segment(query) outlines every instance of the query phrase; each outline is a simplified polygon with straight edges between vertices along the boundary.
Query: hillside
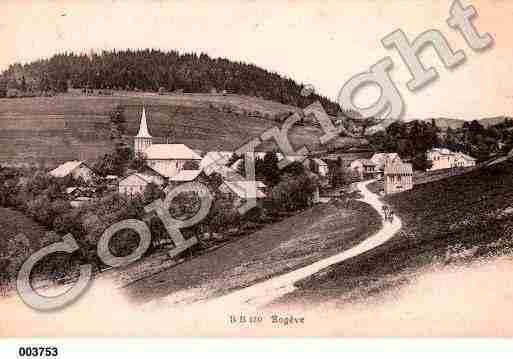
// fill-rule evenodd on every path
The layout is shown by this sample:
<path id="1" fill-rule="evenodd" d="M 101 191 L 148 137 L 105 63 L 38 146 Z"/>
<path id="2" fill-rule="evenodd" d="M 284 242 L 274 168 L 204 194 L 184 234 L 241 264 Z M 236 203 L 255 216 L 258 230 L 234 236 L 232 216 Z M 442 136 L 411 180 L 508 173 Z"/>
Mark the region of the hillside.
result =
<path id="1" fill-rule="evenodd" d="M 442 265 L 459 260 L 471 260 L 476 258 L 511 252 L 513 227 L 513 161 L 509 160 L 497 165 L 483 168 L 463 175 L 417 186 L 413 190 L 385 198 L 403 220 L 405 226 L 399 235 L 383 245 L 362 255 L 330 268 L 298 284 L 301 289 L 283 301 L 293 301 L 297 300 L 321 302 L 326 299 L 344 297 L 346 301 L 351 290 L 355 290 L 361 295 L 376 294 L 385 289 L 410 282 L 409 274 L 418 269 L 438 263 Z"/>
<path id="2" fill-rule="evenodd" d="M 297 111 L 294 107 L 252 97 L 236 95 L 226 95 L 191 94 L 163 96 L 147 94 L 119 92 L 112 96 L 86 96 L 62 95 L 51 97 L 0 99 L 0 163 L 54 165 L 70 159 L 91 159 L 111 150 L 113 145 L 109 137 L 109 113 L 118 105 L 123 106 L 127 124 L 126 140 L 132 144 L 131 136 L 136 135 L 142 104 L 147 107 L 149 119 L 149 128 L 157 143 L 166 141 L 166 136 L 170 133 L 170 140 L 186 144 L 192 148 L 202 150 L 232 150 L 259 135 L 267 129 L 280 124 L 274 120 L 275 116 Z M 291 142 L 296 146 L 308 145 L 311 150 L 320 149 L 318 138 L 323 135 L 320 129 L 310 126 L 299 126 L 292 129 Z M 332 145 L 337 146 L 351 146 L 360 142 L 345 138 L 341 138 Z M 261 149 L 271 149 L 272 143 L 264 143 Z"/>
<path id="3" fill-rule="evenodd" d="M 65 92 L 70 88 L 153 91 L 182 91 L 188 93 L 228 92 L 262 98 L 289 105 L 303 107 L 317 100 L 321 102 L 328 113 L 336 115 L 339 109 L 338 105 L 325 97 L 313 94 L 306 98 L 302 95 L 303 85 L 276 73 L 268 71 L 255 65 L 221 58 L 212 58 L 205 54 L 169 52 L 147 49 L 142 50 L 104 51 L 100 53 L 80 54 L 68 53 L 55 55 L 48 59 L 39 60 L 26 64 L 12 64 L 0 77 L 0 93 L 7 95 L 6 88 L 28 91 L 48 91 Z"/>
<path id="4" fill-rule="evenodd" d="M 266 226 L 255 232 L 228 243 L 224 246 L 186 261 L 172 268 L 163 268 L 159 273 L 145 274 L 147 265 L 155 266 L 152 262 L 141 261 L 123 270 L 112 273 L 112 279 L 126 285 L 125 292 L 136 302 L 144 302 L 175 293 L 182 302 L 199 301 L 209 297 L 222 295 L 241 287 L 245 287 L 282 273 L 302 267 L 351 247 L 378 230 L 380 226 L 379 216 L 368 204 L 355 201 L 334 201 L 328 204 L 319 205 L 280 221 Z"/>

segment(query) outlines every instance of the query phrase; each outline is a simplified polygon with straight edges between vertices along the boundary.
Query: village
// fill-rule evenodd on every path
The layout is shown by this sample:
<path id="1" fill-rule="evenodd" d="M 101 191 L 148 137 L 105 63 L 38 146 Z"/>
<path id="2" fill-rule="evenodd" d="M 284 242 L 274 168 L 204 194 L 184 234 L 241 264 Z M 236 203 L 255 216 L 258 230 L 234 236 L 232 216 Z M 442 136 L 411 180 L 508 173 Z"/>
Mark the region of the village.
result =
<path id="1" fill-rule="evenodd" d="M 182 143 L 154 144 L 149 128 L 151 121 L 144 106 L 141 113 L 138 133 L 133 138 L 134 155 L 141 163 L 138 170 L 128 169 L 124 176 L 109 174 L 102 177 L 95 172 L 94 168 L 85 161 L 67 161 L 49 172 L 50 176 L 56 178 L 70 178 L 82 184 L 68 187 L 64 189 L 71 206 L 77 208 L 99 198 L 98 183 L 108 188 L 107 194 L 115 192 L 128 198 L 144 197 L 150 187 L 159 193 L 166 194 L 175 188 L 185 183 L 202 183 L 231 203 L 234 208 L 238 208 L 250 199 L 255 199 L 259 205 L 273 198 L 272 184 L 274 180 L 258 169 L 254 180 L 249 180 L 244 177 L 244 154 L 227 151 L 216 151 L 206 152 L 192 149 Z M 414 187 L 416 174 L 407 159 L 401 159 L 397 153 L 366 153 L 366 158 L 352 158 L 344 153 L 332 153 L 303 156 L 291 156 L 269 152 L 255 152 L 254 156 L 256 163 L 270 161 L 274 165 L 285 157 L 311 180 L 312 188 L 293 188 L 303 192 L 309 206 L 328 201 L 354 191 L 354 183 L 371 179 L 376 179 L 379 192 L 382 196 L 410 190 Z M 427 171 L 433 173 L 444 173 L 463 168 L 468 169 L 476 166 L 476 159 L 461 152 L 454 152 L 444 148 L 433 148 L 425 153 L 430 165 Z"/>
<path id="2" fill-rule="evenodd" d="M 107 175 L 102 179 L 108 183 L 111 189 L 116 189 L 120 194 L 131 197 L 142 196 L 150 184 L 156 185 L 167 193 L 180 184 L 198 181 L 207 181 L 208 176 L 214 173 L 220 175 L 222 180 L 219 190 L 237 202 L 236 206 L 250 198 L 250 187 L 256 188 L 256 199 L 261 200 L 271 195 L 262 178 L 248 182 L 240 173 L 240 168 L 244 163 L 243 155 L 228 151 L 219 151 L 205 152 L 191 149 L 185 144 L 153 144 L 153 138 L 149 131 L 146 110 L 142 108 L 139 130 L 135 137 L 133 146 L 135 154 L 145 163 L 140 171 L 129 170 L 125 176 Z M 286 156 L 287 160 L 302 164 L 311 176 L 316 177 L 317 183 L 312 199 L 315 204 L 321 201 L 321 193 L 327 193 L 332 186 L 332 180 L 337 170 L 344 172 L 347 176 L 345 184 L 374 178 L 383 184 L 382 194 L 387 195 L 412 189 L 414 185 L 414 173 L 412 165 L 403 159 L 396 153 L 369 153 L 370 157 L 347 160 L 343 153 L 339 155 L 331 153 L 324 156 L 317 154 L 310 156 Z M 65 188 L 73 207 L 94 199 L 95 188 L 91 185 L 98 176 L 92 167 L 84 161 L 67 161 L 48 173 L 53 177 L 60 178 L 69 177 L 83 180 L 85 186 Z M 440 171 L 453 169 L 475 167 L 476 159 L 463 153 L 443 148 L 433 148 L 426 152 L 426 156 L 431 165 L 426 171 Z M 254 152 L 255 160 L 263 160 L 268 152 Z M 283 154 L 275 153 L 278 160 L 283 159 Z"/>
<path id="3" fill-rule="evenodd" d="M 47 231 L 43 239 L 11 240 L 9 252 L 27 252 L 33 248 L 54 243 L 69 233 L 79 240 L 89 262 L 96 263 L 96 272 L 110 268 L 97 260 L 96 249 L 98 242 L 107 229 L 127 219 L 136 219 L 146 222 L 151 233 L 151 246 L 145 256 L 168 255 L 163 264 L 153 265 L 152 259 L 141 265 L 152 271 L 198 256 L 251 236 L 278 230 L 275 240 L 282 240 L 281 232 L 296 218 L 302 226 L 311 221 L 322 223 L 326 210 L 333 211 L 332 217 L 342 217 L 336 229 L 359 228 L 365 224 L 361 216 L 372 223 L 362 234 L 376 230 L 375 214 L 369 215 L 371 208 L 361 208 L 363 184 L 387 203 L 389 196 L 412 190 L 415 185 L 459 175 L 480 167 L 476 159 L 460 151 L 453 151 L 443 147 L 430 147 L 421 155 L 425 157 L 422 169 L 416 168 L 412 157 L 393 152 L 379 152 L 368 146 L 352 149 L 318 150 L 303 155 L 282 153 L 278 150 L 252 152 L 197 149 L 183 141 L 173 141 L 167 130 L 165 135 L 154 130 L 153 108 L 139 103 L 133 117 L 136 132 L 120 134 L 125 122 L 123 108 L 118 106 L 110 114 L 111 135 L 114 151 L 96 158 L 68 160 L 50 169 L 0 167 L 4 181 L 0 199 L 2 206 L 14 210 L 18 215 L 32 219 Z M 156 201 L 165 199 L 172 218 L 186 222 L 202 209 L 202 195 L 197 188 L 208 191 L 212 201 L 202 218 L 181 231 L 184 238 L 197 238 L 179 250 L 185 243 L 176 243 L 161 217 L 144 209 Z M 112 255 L 123 257 L 130 254 L 138 245 L 137 233 L 120 230 L 113 235 Z M 41 280 L 69 280 L 70 263 L 52 259 L 41 270 Z M 8 283 L 13 283 L 12 278 L 25 256 L 20 256 L 15 260 L 9 260 L 6 270 Z M 361 222 L 357 227 L 349 227 L 345 222 L 350 218 Z M 318 250 L 319 255 L 326 255 L 328 249 Z M 283 167 L 278 166 L 284 161 L 288 164 Z M 437 128 L 427 123 L 427 128 Z M 253 166 L 248 173 L 248 165 Z"/>

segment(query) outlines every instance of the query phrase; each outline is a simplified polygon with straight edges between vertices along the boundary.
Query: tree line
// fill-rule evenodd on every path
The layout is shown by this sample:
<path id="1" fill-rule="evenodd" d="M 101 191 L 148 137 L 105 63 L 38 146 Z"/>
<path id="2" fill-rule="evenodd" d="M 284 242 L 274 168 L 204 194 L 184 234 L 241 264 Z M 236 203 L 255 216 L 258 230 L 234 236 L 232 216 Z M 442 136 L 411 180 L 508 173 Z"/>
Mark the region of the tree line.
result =
<path id="1" fill-rule="evenodd" d="M 461 128 L 452 128 L 442 129 L 437 126 L 434 119 L 430 122 L 416 120 L 408 122 L 397 121 L 391 124 L 386 130 L 378 132 L 369 137 L 370 146 L 377 152 L 396 152 L 403 158 L 410 160 L 416 170 L 424 170 L 429 167 L 426 157 L 426 151 L 435 147 L 441 147 L 457 152 L 462 152 L 475 158 L 479 161 L 484 161 L 493 156 L 506 153 L 513 148 L 513 120 L 506 118 L 504 122 L 489 127 L 485 127 L 477 120 L 465 122 Z"/>
<path id="2" fill-rule="evenodd" d="M 337 114 L 339 106 L 325 97 L 315 94 L 306 97 L 301 95 L 304 86 L 275 72 L 270 72 L 255 65 L 237 61 L 231 61 L 225 58 L 212 58 L 204 53 L 180 53 L 176 51 L 144 50 L 128 50 L 103 51 L 99 53 L 83 54 L 67 53 L 57 54 L 48 59 L 42 59 L 24 65 L 17 63 L 10 66 L 2 75 L 0 81 L 0 96 L 5 95 L 7 88 L 15 88 L 22 91 L 27 90 L 66 92 L 68 88 L 156 91 L 174 91 L 179 90 L 192 93 L 206 93 L 215 90 L 257 97 L 303 108 L 318 99 L 327 112 L 333 115 Z"/>

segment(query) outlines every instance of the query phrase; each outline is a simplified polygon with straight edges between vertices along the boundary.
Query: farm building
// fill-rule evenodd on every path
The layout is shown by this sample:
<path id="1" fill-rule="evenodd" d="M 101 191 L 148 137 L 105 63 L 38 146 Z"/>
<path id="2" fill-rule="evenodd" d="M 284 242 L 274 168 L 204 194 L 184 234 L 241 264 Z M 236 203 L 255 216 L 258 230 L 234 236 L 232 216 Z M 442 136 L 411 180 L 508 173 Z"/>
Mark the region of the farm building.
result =
<path id="1" fill-rule="evenodd" d="M 195 162 L 199 165 L 201 158 L 198 154 L 184 144 L 153 144 L 152 136 L 149 132 L 147 125 L 146 110 L 143 108 L 139 131 L 134 140 L 134 149 L 135 153 L 144 155 L 146 159 L 147 165 L 164 177 L 168 178 L 173 176 L 182 170 L 186 162 L 190 161 Z"/>
<path id="2" fill-rule="evenodd" d="M 390 194 L 399 192 L 409 190 L 413 188 L 413 169 L 411 164 L 403 163 L 399 161 L 390 161 L 385 164 L 384 173 L 384 190 L 385 194 Z"/>
<path id="3" fill-rule="evenodd" d="M 75 179 L 81 178 L 87 182 L 91 181 L 95 175 L 94 171 L 82 161 L 68 161 L 48 173 L 52 176 L 54 177 L 61 178 L 71 175 Z"/>
<path id="4" fill-rule="evenodd" d="M 434 148 L 427 151 L 426 156 L 427 160 L 432 162 L 432 166 L 428 171 L 438 170 L 459 167 L 472 167 L 476 165 L 476 159 L 470 156 L 460 152 L 454 152 L 444 148 Z"/>

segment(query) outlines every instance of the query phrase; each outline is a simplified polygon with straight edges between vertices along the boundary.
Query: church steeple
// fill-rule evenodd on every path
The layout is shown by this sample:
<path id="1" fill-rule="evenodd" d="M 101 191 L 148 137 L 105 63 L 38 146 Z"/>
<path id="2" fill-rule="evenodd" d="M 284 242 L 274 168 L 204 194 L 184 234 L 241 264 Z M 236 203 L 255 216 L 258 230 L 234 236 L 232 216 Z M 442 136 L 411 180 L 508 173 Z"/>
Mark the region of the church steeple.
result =
<path id="1" fill-rule="evenodd" d="M 137 154 L 144 153 L 145 149 L 152 145 L 152 137 L 149 132 L 147 125 L 146 112 L 144 106 L 143 108 L 138 135 L 137 133 L 134 139 L 134 152 Z"/>

